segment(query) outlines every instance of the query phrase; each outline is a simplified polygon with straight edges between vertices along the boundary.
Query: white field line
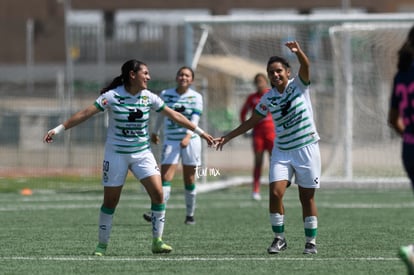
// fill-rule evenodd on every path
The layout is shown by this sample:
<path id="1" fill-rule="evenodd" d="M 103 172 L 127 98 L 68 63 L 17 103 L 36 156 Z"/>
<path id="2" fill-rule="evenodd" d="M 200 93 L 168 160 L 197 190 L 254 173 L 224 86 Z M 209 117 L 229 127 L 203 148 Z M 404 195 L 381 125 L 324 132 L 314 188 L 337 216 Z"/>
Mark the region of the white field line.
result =
<path id="1" fill-rule="evenodd" d="M 0 257 L 0 262 L 3 261 L 96 261 L 129 262 L 146 262 L 155 261 L 188 262 L 209 261 L 216 262 L 233 261 L 237 262 L 244 261 L 312 261 L 330 261 L 328 262 L 337 261 L 369 261 L 373 262 L 380 261 L 400 261 L 400 259 L 395 257 L 386 258 L 384 257 L 366 257 L 334 258 L 298 257 L 299 258 L 290 257 L 286 258 L 278 257 L 206 257 L 107 257 L 109 256 L 101 257 L 95 257 L 89 256 L 85 257 L 77 256 L 79 257 L 71 256 L 49 256 L 39 257 L 29 256 L 31 257 L 23 256 L 7 256 L 3 257 Z"/>

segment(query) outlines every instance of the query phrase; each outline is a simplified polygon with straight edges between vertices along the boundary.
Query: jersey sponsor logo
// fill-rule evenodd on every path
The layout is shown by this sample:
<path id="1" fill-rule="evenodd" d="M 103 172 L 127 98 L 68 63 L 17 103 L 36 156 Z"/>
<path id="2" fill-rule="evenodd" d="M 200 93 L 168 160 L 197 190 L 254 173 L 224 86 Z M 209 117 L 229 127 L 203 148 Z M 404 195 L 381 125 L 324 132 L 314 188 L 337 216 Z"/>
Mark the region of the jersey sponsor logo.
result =
<path id="1" fill-rule="evenodd" d="M 292 113 L 289 117 L 288 121 L 287 122 L 283 124 L 283 126 L 285 129 L 290 127 L 294 124 L 302 119 L 302 115 L 300 115 L 293 119 L 289 119 L 291 118 L 296 115 L 294 114 L 296 113 Z"/>
<path id="2" fill-rule="evenodd" d="M 286 116 L 288 113 L 289 109 L 291 106 L 291 101 L 287 101 L 284 105 L 281 106 L 281 114 L 282 116 Z"/>
<path id="3" fill-rule="evenodd" d="M 174 108 L 175 111 L 182 113 L 186 110 L 185 106 L 181 105 L 175 105 Z"/>
<path id="4" fill-rule="evenodd" d="M 280 105 L 279 104 L 277 98 L 278 97 L 270 97 L 269 99 L 268 97 L 269 105 L 274 106 Z"/>
<path id="5" fill-rule="evenodd" d="M 143 117 L 143 113 L 140 109 L 136 108 L 137 109 L 129 109 L 130 112 L 128 116 L 128 121 L 130 122 L 134 122 L 138 119 L 142 118 Z"/>
<path id="6" fill-rule="evenodd" d="M 135 137 L 141 135 L 145 134 L 144 133 L 143 131 L 139 130 L 124 129 L 123 128 L 122 133 L 125 137 Z"/>

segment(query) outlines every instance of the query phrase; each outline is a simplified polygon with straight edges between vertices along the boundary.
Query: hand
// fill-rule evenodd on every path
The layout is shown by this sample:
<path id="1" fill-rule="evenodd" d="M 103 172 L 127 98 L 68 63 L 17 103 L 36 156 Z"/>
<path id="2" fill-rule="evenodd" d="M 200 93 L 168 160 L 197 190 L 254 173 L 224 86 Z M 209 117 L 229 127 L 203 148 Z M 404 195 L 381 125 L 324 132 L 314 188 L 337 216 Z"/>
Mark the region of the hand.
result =
<path id="1" fill-rule="evenodd" d="M 56 135 L 65 130 L 65 126 L 62 124 L 61 124 L 56 127 L 48 131 L 46 135 L 44 136 L 43 141 L 47 143 L 52 143 L 53 141 L 53 136 Z"/>
<path id="2" fill-rule="evenodd" d="M 299 43 L 296 41 L 289 41 L 285 43 L 286 48 L 287 47 L 294 53 L 298 52 L 300 49 Z"/>
<path id="3" fill-rule="evenodd" d="M 181 148 L 183 148 L 187 147 L 190 142 L 191 138 L 192 135 L 187 134 L 181 141 L 180 144 Z"/>
<path id="4" fill-rule="evenodd" d="M 222 151 L 224 144 L 228 142 L 229 141 L 227 137 L 225 136 L 223 136 L 219 138 L 215 138 L 214 140 L 216 148 L 216 150 L 218 150 Z"/>
<path id="5" fill-rule="evenodd" d="M 160 139 L 158 135 L 154 133 L 152 133 L 151 136 L 151 142 L 155 143 L 153 144 L 158 144 L 160 143 Z"/>
<path id="6" fill-rule="evenodd" d="M 213 146 L 214 148 L 215 146 L 215 142 L 213 137 L 206 132 L 202 132 L 204 133 L 200 136 L 203 138 L 207 141 L 209 147 Z"/>
<path id="7" fill-rule="evenodd" d="M 51 138 L 55 135 L 55 131 L 53 130 L 49 130 L 45 136 L 44 135 L 43 142 L 47 143 L 51 143 L 53 142 L 53 138 Z"/>

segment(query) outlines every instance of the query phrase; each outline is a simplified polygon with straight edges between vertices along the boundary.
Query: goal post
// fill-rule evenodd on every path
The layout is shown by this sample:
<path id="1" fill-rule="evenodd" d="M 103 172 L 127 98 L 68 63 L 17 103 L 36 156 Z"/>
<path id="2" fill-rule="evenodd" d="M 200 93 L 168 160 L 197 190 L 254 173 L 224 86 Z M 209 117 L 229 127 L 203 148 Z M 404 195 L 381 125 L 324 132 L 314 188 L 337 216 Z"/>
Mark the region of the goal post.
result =
<path id="1" fill-rule="evenodd" d="M 400 140 L 387 125 L 386 119 L 393 76 L 396 70 L 397 52 L 406 38 L 409 29 L 413 24 L 414 13 L 401 13 L 397 14 L 326 14 L 270 16 L 205 16 L 186 19 L 186 63 L 192 65 L 200 79 L 208 79 L 208 126 L 210 132 L 219 134 L 228 131 L 239 124 L 237 115 L 246 96 L 253 88 L 251 84 L 254 74 L 258 72 L 264 72 L 268 58 L 273 55 L 281 55 L 287 58 L 292 66 L 293 73 L 297 73 L 298 65 L 296 57 L 285 48 L 284 43 L 289 40 L 298 40 L 311 61 L 312 99 L 315 119 L 321 138 L 320 144 L 322 153 L 323 175 L 334 180 L 350 181 L 367 180 L 406 181 L 400 158 Z M 232 114 L 228 119 L 221 114 Z M 246 151 L 251 155 L 251 148 L 247 147 Z"/>

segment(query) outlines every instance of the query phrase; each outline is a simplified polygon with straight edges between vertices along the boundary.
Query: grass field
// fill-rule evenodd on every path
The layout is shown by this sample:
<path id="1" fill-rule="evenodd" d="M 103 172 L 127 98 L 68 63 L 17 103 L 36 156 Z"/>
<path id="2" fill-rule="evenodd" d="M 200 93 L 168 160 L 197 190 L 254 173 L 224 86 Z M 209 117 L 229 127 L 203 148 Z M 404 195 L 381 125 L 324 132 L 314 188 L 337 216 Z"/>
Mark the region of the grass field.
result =
<path id="1" fill-rule="evenodd" d="M 178 184 L 173 183 L 173 193 L 168 206 L 164 240 L 173 246 L 174 250 L 170 255 L 152 255 L 151 250 L 151 226 L 142 219 L 142 213 L 149 208 L 149 198 L 136 183 L 128 182 L 115 215 L 111 241 L 105 257 L 93 257 L 92 253 L 97 242 L 97 229 L 98 211 L 103 197 L 97 180 L 96 189 L 82 189 L 82 180 L 66 178 L 63 179 L 11 180 L 0 179 L 0 243 L 0 274 L 201 274 L 406 274 L 406 268 L 397 256 L 398 247 L 414 241 L 414 199 L 410 188 L 374 189 L 350 189 L 322 188 L 317 192 L 319 211 L 318 255 L 303 255 L 304 237 L 300 206 L 296 187 L 292 186 L 287 192 L 285 202 L 288 249 L 278 255 L 268 255 L 266 250 L 273 237 L 268 217 L 267 186 L 262 187 L 263 200 L 259 202 L 250 200 L 250 186 L 243 186 L 206 193 L 200 193 L 198 197 L 197 224 L 192 226 L 183 224 L 185 212 L 182 189 Z M 33 196 L 21 196 L 17 190 L 29 184 L 40 189 L 33 188 Z"/>

